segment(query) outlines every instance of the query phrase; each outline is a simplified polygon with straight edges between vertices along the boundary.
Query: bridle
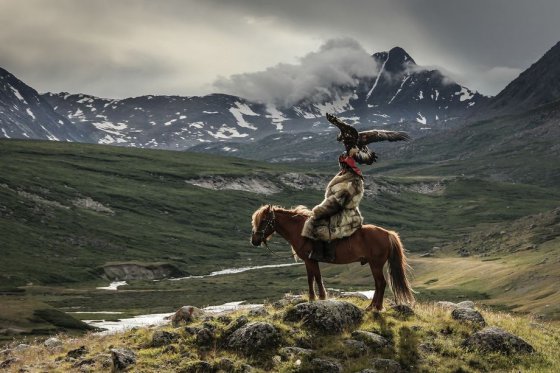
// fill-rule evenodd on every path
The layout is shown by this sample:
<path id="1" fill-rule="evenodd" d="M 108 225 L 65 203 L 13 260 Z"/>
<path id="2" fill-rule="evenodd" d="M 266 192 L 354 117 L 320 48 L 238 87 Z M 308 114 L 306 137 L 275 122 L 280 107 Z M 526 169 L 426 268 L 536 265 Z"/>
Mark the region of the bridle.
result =
<path id="1" fill-rule="evenodd" d="M 263 226 L 263 222 L 265 223 L 262 229 L 256 231 L 256 233 L 261 235 L 261 243 L 264 243 L 264 245 L 271 254 L 278 257 L 285 258 L 284 256 L 278 254 L 271 250 L 266 239 L 266 237 L 270 235 L 275 232 L 276 226 L 276 219 L 273 205 L 268 205 L 268 215 L 266 219 L 260 220 L 259 227 Z M 268 228 L 271 228 L 271 232 L 267 235 L 266 232 Z M 295 257 L 293 253 L 290 257 L 291 258 Z"/>
<path id="2" fill-rule="evenodd" d="M 270 204 L 267 209 L 268 211 L 268 215 L 266 219 L 261 220 L 260 224 L 259 222 L 259 227 L 263 226 L 263 222 L 265 223 L 263 228 L 261 230 L 257 230 L 256 233 L 261 235 L 261 242 L 264 243 L 268 249 L 268 245 L 266 239 L 267 235 L 266 232 L 268 228 L 272 228 L 271 232 L 268 235 L 272 234 L 275 230 L 276 221 L 275 218 L 274 208 Z"/>

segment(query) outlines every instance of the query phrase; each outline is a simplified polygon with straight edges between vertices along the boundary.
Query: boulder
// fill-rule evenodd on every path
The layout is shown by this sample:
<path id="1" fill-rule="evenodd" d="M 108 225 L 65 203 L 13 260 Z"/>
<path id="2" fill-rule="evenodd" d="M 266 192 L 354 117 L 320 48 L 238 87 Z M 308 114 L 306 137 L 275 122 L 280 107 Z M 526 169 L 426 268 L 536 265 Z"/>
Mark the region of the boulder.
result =
<path id="1" fill-rule="evenodd" d="M 19 361 L 19 359 L 14 357 L 12 357 L 5 360 L 0 363 L 0 369 L 6 369 L 10 367 L 13 364 Z"/>
<path id="2" fill-rule="evenodd" d="M 474 302 L 467 300 L 468 301 L 464 301 L 457 303 L 455 303 L 447 301 L 440 301 L 435 304 L 441 308 L 453 310 L 457 308 L 462 308 L 475 309 L 475 305 Z"/>
<path id="3" fill-rule="evenodd" d="M 210 373 L 214 372 L 214 370 L 212 366 L 209 362 L 200 360 L 195 360 L 197 361 L 192 361 L 188 362 L 183 366 L 182 366 L 180 370 L 181 372 L 190 373 Z"/>
<path id="4" fill-rule="evenodd" d="M 219 372 L 234 372 L 235 368 L 235 366 L 234 362 L 230 359 L 226 358 L 222 358 L 214 365 L 214 369 Z"/>
<path id="5" fill-rule="evenodd" d="M 240 316 L 229 324 L 221 334 L 221 339 L 223 343 L 224 341 L 226 345 L 229 338 L 233 333 L 245 325 L 249 322 L 248 318 L 245 316 Z"/>
<path id="6" fill-rule="evenodd" d="M 312 359 L 306 371 L 309 371 L 315 373 L 338 373 L 343 372 L 342 367 L 338 361 L 333 360 L 329 360 L 321 358 Z"/>
<path id="7" fill-rule="evenodd" d="M 136 364 L 136 354 L 132 350 L 124 348 L 115 348 L 110 350 L 114 369 L 117 371 L 126 369 L 132 365 Z"/>
<path id="8" fill-rule="evenodd" d="M 55 337 L 50 337 L 52 338 L 48 338 L 43 344 L 46 348 L 50 350 L 59 347 L 61 347 L 63 343 L 62 342 L 61 340 Z"/>
<path id="9" fill-rule="evenodd" d="M 486 323 L 482 315 L 477 311 L 473 309 L 467 308 L 457 308 L 452 311 L 451 315 L 453 319 L 462 322 L 466 322 L 474 324 L 477 324 L 485 327 Z"/>
<path id="10" fill-rule="evenodd" d="M 201 347 L 209 347 L 213 345 L 214 344 L 215 336 L 213 330 L 206 328 L 201 328 L 196 335 L 196 344 Z"/>
<path id="11" fill-rule="evenodd" d="M 150 343 L 150 347 L 159 347 L 168 345 L 175 342 L 179 339 L 180 335 L 176 333 L 167 332 L 167 331 L 158 330 L 153 333 L 152 339 Z"/>
<path id="12" fill-rule="evenodd" d="M 348 339 L 343 341 L 344 346 L 347 348 L 346 355 L 353 358 L 356 358 L 367 354 L 369 350 L 367 344 L 362 341 L 354 339 Z"/>
<path id="13" fill-rule="evenodd" d="M 196 307 L 192 306 L 183 306 L 175 312 L 175 314 L 171 316 L 171 321 L 173 326 L 178 326 L 182 322 L 189 323 L 195 320 L 204 316 L 204 311 Z"/>
<path id="14" fill-rule="evenodd" d="M 23 344 L 18 344 L 13 350 L 13 351 L 18 352 L 24 351 L 30 349 L 31 347 L 30 345 L 21 343 Z"/>
<path id="15" fill-rule="evenodd" d="M 446 301 L 439 301 L 435 304 L 438 306 L 444 309 L 448 309 L 453 310 L 457 308 L 457 304 L 452 302 Z"/>
<path id="16" fill-rule="evenodd" d="M 88 353 L 88 349 L 84 346 L 79 347 L 79 348 L 68 351 L 67 355 L 65 356 L 76 359 Z"/>
<path id="17" fill-rule="evenodd" d="M 465 308 L 474 309 L 475 307 L 475 306 L 474 302 L 470 301 L 466 300 L 468 301 L 464 301 L 457 303 L 457 308 Z"/>
<path id="18" fill-rule="evenodd" d="M 304 348 L 296 347 L 282 347 L 278 352 L 278 353 L 282 358 L 284 360 L 290 360 L 307 358 L 311 356 L 314 352 L 313 350 Z"/>
<path id="19" fill-rule="evenodd" d="M 248 316 L 255 317 L 264 316 L 268 315 L 268 311 L 262 306 L 258 307 L 257 307 L 250 310 L 248 314 L 250 315 Z"/>
<path id="20" fill-rule="evenodd" d="M 377 358 L 372 361 L 372 368 L 373 368 L 375 372 L 392 373 L 399 373 L 401 372 L 401 368 L 400 364 L 396 361 L 389 359 L 388 359 Z"/>
<path id="21" fill-rule="evenodd" d="M 364 342 L 368 346 L 374 349 L 381 349 L 389 345 L 389 341 L 385 338 L 378 334 L 371 332 L 361 330 L 357 330 L 352 333 L 352 338 Z"/>
<path id="22" fill-rule="evenodd" d="M 516 353 L 530 353 L 534 352 L 534 348 L 528 343 L 519 337 L 497 327 L 489 327 L 477 332 L 473 334 L 464 341 L 464 346 L 486 352 L 499 352 L 507 354 Z"/>
<path id="23" fill-rule="evenodd" d="M 232 333 L 227 342 L 227 346 L 232 349 L 239 351 L 246 355 L 255 355 L 275 348 L 279 346 L 281 340 L 281 336 L 279 332 L 272 324 L 264 322 L 253 322 L 243 326 Z"/>
<path id="24" fill-rule="evenodd" d="M 399 304 L 401 305 L 395 305 L 390 308 L 395 311 L 398 315 L 405 317 L 409 317 L 414 315 L 415 314 L 413 309 L 409 306 L 404 304 Z"/>
<path id="25" fill-rule="evenodd" d="M 302 321 L 304 326 L 313 331 L 326 334 L 337 334 L 349 329 L 355 328 L 361 321 L 364 313 L 357 307 L 350 303 L 342 301 L 324 300 L 326 301 L 307 302 L 298 304 L 292 309 L 288 310 L 284 316 L 284 320 L 296 322 Z"/>

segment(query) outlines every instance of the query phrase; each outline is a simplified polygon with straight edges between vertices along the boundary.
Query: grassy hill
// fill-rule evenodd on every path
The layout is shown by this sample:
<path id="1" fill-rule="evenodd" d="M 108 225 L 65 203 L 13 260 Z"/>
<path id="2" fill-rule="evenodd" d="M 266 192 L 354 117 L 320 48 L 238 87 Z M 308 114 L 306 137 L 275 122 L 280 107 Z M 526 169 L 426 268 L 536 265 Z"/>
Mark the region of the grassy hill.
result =
<path id="1" fill-rule="evenodd" d="M 2 260 L 0 264 L 0 289 L 6 301 L 0 307 L 0 313 L 7 316 L 0 319 L 0 328 L 16 327 L 29 331 L 40 325 L 31 321 L 36 310 L 56 308 L 68 311 L 79 307 L 88 311 L 118 310 L 131 314 L 169 311 L 187 302 L 199 306 L 243 299 L 258 301 L 305 287 L 304 269 L 297 267 L 243 273 L 232 277 L 216 277 L 174 282 L 153 282 L 150 278 L 129 281 L 130 285 L 117 293 L 94 289 L 109 282 L 107 266 L 138 266 L 144 268 L 168 268 L 173 275 L 203 275 L 220 269 L 288 262 L 289 246 L 277 237 L 271 245 L 284 256 L 272 256 L 262 248 L 252 248 L 249 243 L 251 213 L 264 202 L 289 206 L 300 204 L 314 205 L 322 199 L 323 180 L 318 186 L 313 180 L 302 190 L 282 184 L 282 178 L 288 173 L 306 174 L 321 180 L 337 172 L 337 164 L 274 164 L 196 153 L 162 151 L 52 142 L 1 140 L 0 145 L 0 234 L 2 238 Z M 468 234 L 486 229 L 489 225 L 508 222 L 558 206 L 560 191 L 554 188 L 465 177 L 417 176 L 411 170 L 407 176 L 380 176 L 374 179 L 379 192 L 365 197 L 361 206 L 365 221 L 399 231 L 407 248 L 414 252 L 424 252 L 435 246 L 452 245 Z M 244 180 L 248 178 L 279 186 L 278 193 L 267 195 L 237 190 L 216 190 L 195 186 L 184 181 L 198 178 Z M 362 277 L 336 283 L 336 276 L 364 270 L 357 265 L 327 269 L 327 277 L 333 279 L 332 284 L 340 287 L 371 286 L 368 273 L 363 273 Z M 436 190 L 424 190 L 418 186 L 435 182 L 442 186 Z"/>
<path id="2" fill-rule="evenodd" d="M 556 186 L 560 180 L 560 169 L 556 166 L 560 160 L 560 147 L 557 140 L 560 136 L 560 102 L 558 101 L 520 114 L 503 116 L 469 123 L 459 128 L 438 133 L 433 136 L 427 136 L 412 143 L 403 151 L 390 153 L 393 160 L 378 171 L 398 174 L 431 175 L 467 175 L 508 182 L 519 182 L 549 186 Z"/>

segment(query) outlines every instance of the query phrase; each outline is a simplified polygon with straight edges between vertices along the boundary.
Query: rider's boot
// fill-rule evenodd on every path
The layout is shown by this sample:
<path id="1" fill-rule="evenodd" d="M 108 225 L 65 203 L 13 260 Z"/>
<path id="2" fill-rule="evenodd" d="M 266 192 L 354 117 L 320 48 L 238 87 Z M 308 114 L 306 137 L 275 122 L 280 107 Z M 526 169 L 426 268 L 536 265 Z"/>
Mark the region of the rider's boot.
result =
<path id="1" fill-rule="evenodd" d="M 327 241 L 329 242 L 324 242 L 324 247 L 323 251 L 324 261 L 330 262 L 334 262 L 335 258 L 335 242 L 331 241 Z"/>

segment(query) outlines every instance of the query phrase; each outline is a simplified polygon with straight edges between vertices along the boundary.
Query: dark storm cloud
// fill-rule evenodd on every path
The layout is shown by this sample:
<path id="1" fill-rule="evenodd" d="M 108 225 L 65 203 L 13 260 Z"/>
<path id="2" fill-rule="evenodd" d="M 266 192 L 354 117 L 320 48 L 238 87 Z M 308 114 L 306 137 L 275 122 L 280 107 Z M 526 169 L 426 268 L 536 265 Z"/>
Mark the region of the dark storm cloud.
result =
<path id="1" fill-rule="evenodd" d="M 119 97 L 153 93 L 166 94 L 204 94 L 213 91 L 212 83 L 219 76 L 238 76 L 245 73 L 265 70 L 281 63 L 297 65 L 302 57 L 318 49 L 326 40 L 347 37 L 356 39 L 369 54 L 398 45 L 406 49 L 419 64 L 442 66 L 459 82 L 484 93 L 495 93 L 538 58 L 560 39 L 560 26 L 556 19 L 560 11 L 560 2 L 551 0 L 513 1 L 385 0 L 381 1 L 287 0 L 226 0 L 118 0 L 30 0 L 22 1 L 0 0 L 0 65 L 41 91 L 65 91 L 82 92 L 111 97 Z"/>

